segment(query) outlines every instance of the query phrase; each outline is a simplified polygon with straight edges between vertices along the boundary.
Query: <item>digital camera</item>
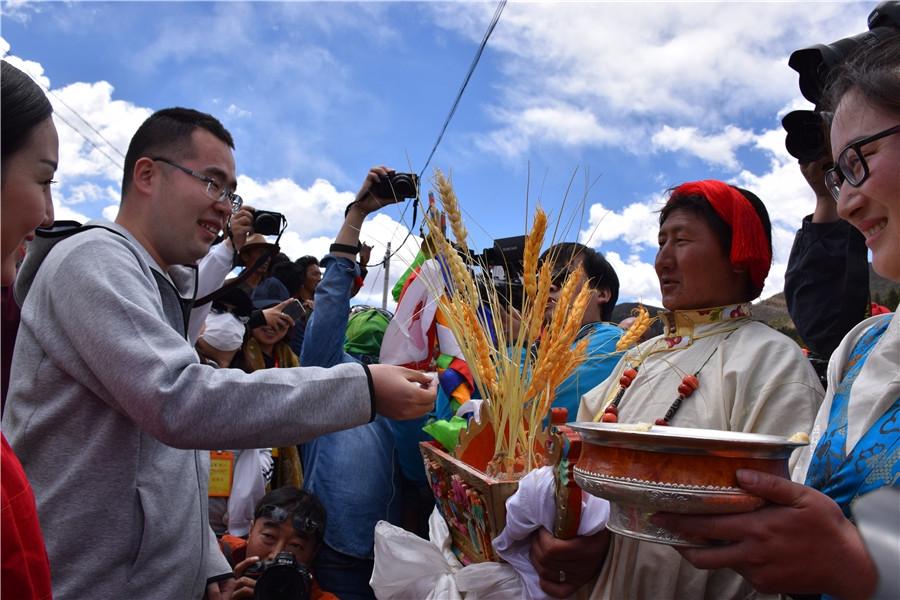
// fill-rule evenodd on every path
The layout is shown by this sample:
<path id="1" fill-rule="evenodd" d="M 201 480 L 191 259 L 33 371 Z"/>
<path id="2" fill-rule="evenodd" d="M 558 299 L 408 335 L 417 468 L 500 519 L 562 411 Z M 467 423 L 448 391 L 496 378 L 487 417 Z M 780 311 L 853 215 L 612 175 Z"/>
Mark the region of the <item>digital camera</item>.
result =
<path id="1" fill-rule="evenodd" d="M 395 172 L 388 175 L 384 175 L 380 177 L 379 181 L 371 186 L 370 191 L 373 195 L 380 198 L 400 200 L 417 197 L 419 180 L 418 175 L 411 173 L 401 173 Z"/>
<path id="2" fill-rule="evenodd" d="M 261 210 L 258 209 L 254 211 L 254 217 L 253 228 L 254 232 L 265 236 L 278 235 L 283 227 L 286 223 L 286 219 L 284 215 L 278 212 Z"/>
<path id="3" fill-rule="evenodd" d="M 819 44 L 797 50 L 792 53 L 787 64 L 799 74 L 799 85 L 802 95 L 816 106 L 814 111 L 799 110 L 787 114 L 781 122 L 787 134 L 785 144 L 789 153 L 803 162 L 810 162 L 823 157 L 828 153 L 826 113 L 822 113 L 823 92 L 832 70 L 859 50 L 870 46 L 878 41 L 898 34 L 900 27 L 900 3 L 896 0 L 880 2 L 868 17 L 868 31 L 827 44 Z"/>
<path id="4" fill-rule="evenodd" d="M 292 553 L 283 550 L 270 560 L 259 561 L 247 568 L 244 575 L 257 579 L 254 590 L 254 600 L 307 600 L 310 596 L 312 584 L 312 576 L 309 570 L 303 565 L 298 563 Z"/>

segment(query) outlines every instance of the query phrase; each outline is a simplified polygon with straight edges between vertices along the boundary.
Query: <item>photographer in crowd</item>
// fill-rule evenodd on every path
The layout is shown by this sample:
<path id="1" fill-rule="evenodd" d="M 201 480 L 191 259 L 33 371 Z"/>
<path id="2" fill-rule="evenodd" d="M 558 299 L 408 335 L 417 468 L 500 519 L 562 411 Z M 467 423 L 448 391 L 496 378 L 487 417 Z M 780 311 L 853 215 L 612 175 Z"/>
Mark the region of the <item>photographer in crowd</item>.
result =
<path id="1" fill-rule="evenodd" d="M 397 521 L 396 508 L 391 502 L 395 497 L 394 440 L 388 420 L 380 416 L 370 423 L 320 437 L 304 444 L 301 449 L 304 474 L 304 487 L 320 498 L 330 516 L 322 548 L 315 562 L 316 573 L 323 586 L 344 600 L 375 599 L 369 583 L 374 565 L 374 529 L 379 520 Z M 365 218 L 371 213 L 392 202 L 392 190 L 383 186 L 394 172 L 382 166 L 370 170 L 355 200 L 348 208 L 345 219 L 327 256 L 321 261 L 326 274 L 316 288 L 315 308 L 308 323 L 301 359 L 303 365 L 327 367 L 358 362 L 344 351 L 344 342 L 350 311 L 350 298 L 360 270 L 356 258 L 360 246 L 359 233 Z"/>
<path id="2" fill-rule="evenodd" d="M 800 163 L 800 170 L 816 197 L 815 213 L 804 218 L 801 228 L 796 234 L 785 275 L 785 298 L 789 312 L 801 338 L 809 348 L 811 361 L 820 377 L 824 375 L 828 359 L 845 334 L 866 316 L 869 299 L 869 270 L 864 236 L 838 216 L 836 203 L 825 185 L 825 171 L 833 166 L 830 154 L 810 161 Z"/>
<path id="3" fill-rule="evenodd" d="M 191 265 L 205 255 L 230 214 L 240 209 L 231 135 L 214 117 L 190 109 L 174 108 L 155 112 L 137 129 L 126 155 L 120 210 L 115 223 L 99 222 L 66 235 L 44 234 L 30 246 L 15 288 L 23 311 L 3 428 L 32 482 L 53 571 L 54 595 L 61 600 L 100 597 L 140 599 L 218 597 L 232 587 L 231 570 L 218 548 L 208 524 L 207 503 L 208 453 L 199 449 L 272 447 L 299 443 L 323 434 L 371 422 L 378 413 L 401 419 L 421 416 L 431 408 L 436 392 L 428 376 L 394 366 L 349 364 L 328 368 L 266 369 L 249 374 L 236 369 L 218 369 L 202 364 L 187 337 L 188 310 L 196 273 Z M 84 538 L 95 539 L 93 552 L 84 553 Z"/>
<path id="4" fill-rule="evenodd" d="M 267 579 L 275 579 L 286 590 L 292 586 L 306 591 L 294 596 L 299 600 L 338 600 L 337 596 L 321 589 L 311 571 L 312 563 L 322 546 L 327 519 L 324 507 L 312 493 L 289 486 L 284 486 L 269 492 L 256 505 L 253 522 L 247 540 L 230 535 L 223 536 L 220 543 L 224 554 L 233 567 L 238 581 L 232 600 L 258 598 L 262 600 L 273 597 L 266 594 Z"/>

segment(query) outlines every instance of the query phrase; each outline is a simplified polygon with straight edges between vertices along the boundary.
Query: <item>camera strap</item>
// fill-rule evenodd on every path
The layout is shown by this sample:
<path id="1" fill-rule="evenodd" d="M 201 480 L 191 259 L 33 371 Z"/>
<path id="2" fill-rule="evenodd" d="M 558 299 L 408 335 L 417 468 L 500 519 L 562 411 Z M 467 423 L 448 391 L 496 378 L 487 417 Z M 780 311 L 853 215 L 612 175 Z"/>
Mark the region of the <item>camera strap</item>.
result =
<path id="1" fill-rule="evenodd" d="M 280 247 L 279 243 L 282 236 L 287 227 L 287 219 L 283 217 L 283 225 L 277 236 L 272 248 L 263 253 L 252 265 L 245 268 L 236 278 L 207 295 L 195 300 L 193 307 L 201 306 L 214 301 L 220 298 L 233 288 L 240 285 L 261 268 L 268 261 L 272 260 L 280 251 Z"/>
<path id="2" fill-rule="evenodd" d="M 272 259 L 280 252 L 280 247 L 276 244 L 274 247 L 268 250 L 257 259 L 254 264 L 246 268 L 236 277 L 216 290 L 207 295 L 197 299 L 194 303 L 194 307 L 201 306 L 214 301 L 222 297 L 231 289 L 240 285 L 266 264 L 266 262 Z"/>

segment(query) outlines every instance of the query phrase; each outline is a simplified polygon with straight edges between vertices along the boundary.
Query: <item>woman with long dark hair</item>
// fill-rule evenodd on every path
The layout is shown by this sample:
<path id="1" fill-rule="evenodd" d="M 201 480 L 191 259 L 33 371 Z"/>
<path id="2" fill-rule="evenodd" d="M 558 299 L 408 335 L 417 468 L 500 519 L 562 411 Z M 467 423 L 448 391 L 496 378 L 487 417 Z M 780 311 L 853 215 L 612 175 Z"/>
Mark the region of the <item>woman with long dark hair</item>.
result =
<path id="1" fill-rule="evenodd" d="M 53 221 L 53 210 L 50 189 L 58 162 L 58 137 L 51 115 L 53 109 L 40 87 L 24 73 L 4 60 L 2 66 L 0 93 L 2 97 L 2 127 L 0 139 L 0 201 L 2 208 L 2 231 L 0 235 L 3 286 L 10 286 L 14 280 L 17 262 L 22 256 L 24 243 L 33 237 L 34 228 Z M 2 490 L 2 549 L 2 572 L 1 577 L 5 597 L 25 599 L 51 598 L 49 563 L 41 532 L 33 494 L 23 469 L 6 439 L 2 436 L 2 464 L 0 468 L 0 486 Z M 4 381 L 8 378 L 12 349 L 11 344 L 5 342 L 2 349 Z"/>

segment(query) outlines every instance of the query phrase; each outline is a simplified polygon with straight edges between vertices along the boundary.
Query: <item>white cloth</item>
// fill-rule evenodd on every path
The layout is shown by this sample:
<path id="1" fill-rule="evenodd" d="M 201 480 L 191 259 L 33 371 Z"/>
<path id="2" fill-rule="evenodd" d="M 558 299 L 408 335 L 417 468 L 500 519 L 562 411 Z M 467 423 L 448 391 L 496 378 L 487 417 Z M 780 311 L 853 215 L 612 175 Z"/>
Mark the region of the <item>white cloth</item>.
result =
<path id="1" fill-rule="evenodd" d="M 233 258 L 234 254 L 230 244 L 223 242 L 211 247 L 209 252 L 198 264 L 196 297 L 200 298 L 213 292 L 222 286 L 226 277 L 233 269 Z M 190 315 L 188 329 L 188 338 L 193 346 L 196 342 L 203 324 L 210 312 L 212 302 L 193 308 Z"/>
<path id="2" fill-rule="evenodd" d="M 640 366 L 638 374 L 619 403 L 619 423 L 653 422 L 662 417 L 678 394 L 677 389 L 684 375 L 694 373 L 709 359 L 698 375 L 699 388 L 685 400 L 671 422 L 673 426 L 759 433 L 788 436 L 810 430 L 823 393 L 815 374 L 796 343 L 765 325 L 740 316 L 749 314 L 749 305 L 706 311 L 687 311 L 665 314 L 666 334 L 650 340 L 629 351 L 608 379 L 583 397 L 578 416 L 578 420 L 589 421 L 600 412 L 616 394 L 622 372 L 636 356 L 652 351 Z M 684 598 L 703 598 L 730 599 L 754 597 L 753 588 L 735 572 L 727 569 L 708 571 L 694 568 L 671 547 L 613 535 L 607 558 L 591 597 L 607 600 L 651 598 L 655 600 L 674 600 Z"/>
<path id="3" fill-rule="evenodd" d="M 555 487 L 553 469 L 547 466 L 532 471 L 520 480 L 517 492 L 506 501 L 506 527 L 493 541 L 493 545 L 501 557 L 513 567 L 523 580 L 527 598 L 534 600 L 543 600 L 551 598 L 540 588 L 539 577 L 529 557 L 532 534 L 542 527 L 552 532 L 556 516 Z M 578 530 L 578 536 L 592 536 L 605 528 L 609 517 L 609 503 L 605 500 L 585 493 L 582 500 L 581 519 Z"/>
<path id="4" fill-rule="evenodd" d="M 900 395 L 900 316 L 895 312 L 887 329 L 870 353 L 851 388 L 848 409 L 848 419 L 846 447 L 852 449 L 869 428 L 878 420 Z M 810 433 L 810 444 L 803 448 L 792 475 L 793 480 L 801 483 L 805 482 L 809 465 L 816 446 L 827 428 L 834 392 L 837 388 L 849 357 L 858 340 L 880 317 L 876 316 L 861 322 L 849 332 L 832 355 L 827 372 L 828 390 Z"/>
<path id="5" fill-rule="evenodd" d="M 224 312 L 222 313 L 210 313 L 206 320 L 206 327 L 201 336 L 204 341 L 214 348 L 223 352 L 236 351 L 241 347 L 245 330 L 245 325 L 231 313 Z"/>
<path id="6" fill-rule="evenodd" d="M 474 564 L 463 567 L 451 550 L 450 532 L 440 512 L 435 508 L 429 520 L 429 541 L 381 520 L 376 526 L 374 551 L 375 563 L 370 585 L 379 600 L 406 600 L 410 599 L 433 600 L 505 600 L 523 598 L 524 590 L 521 580 L 510 565 L 492 562 Z"/>
<path id="7" fill-rule="evenodd" d="M 480 416 L 481 418 L 481 408 L 483 403 L 483 399 L 471 399 L 462 404 L 456 412 L 456 417 L 466 417 L 468 414 L 473 416 L 477 424 L 481 423 Z"/>
<path id="8" fill-rule="evenodd" d="M 442 289 L 442 278 L 439 264 L 433 259 L 423 263 L 416 278 L 408 286 L 396 309 L 394 317 L 387 326 L 382 342 L 379 361 L 384 364 L 401 365 L 423 361 L 428 358 L 430 350 L 428 334 L 435 317 L 437 305 L 434 299 L 434 291 Z"/>
<path id="9" fill-rule="evenodd" d="M 240 537 L 248 535 L 254 516 L 255 507 L 257 503 L 265 494 L 265 482 L 264 474 L 267 469 L 267 462 L 271 462 L 271 450 L 249 449 L 240 451 L 234 465 L 232 488 L 227 504 L 227 523 L 228 533 Z"/>

